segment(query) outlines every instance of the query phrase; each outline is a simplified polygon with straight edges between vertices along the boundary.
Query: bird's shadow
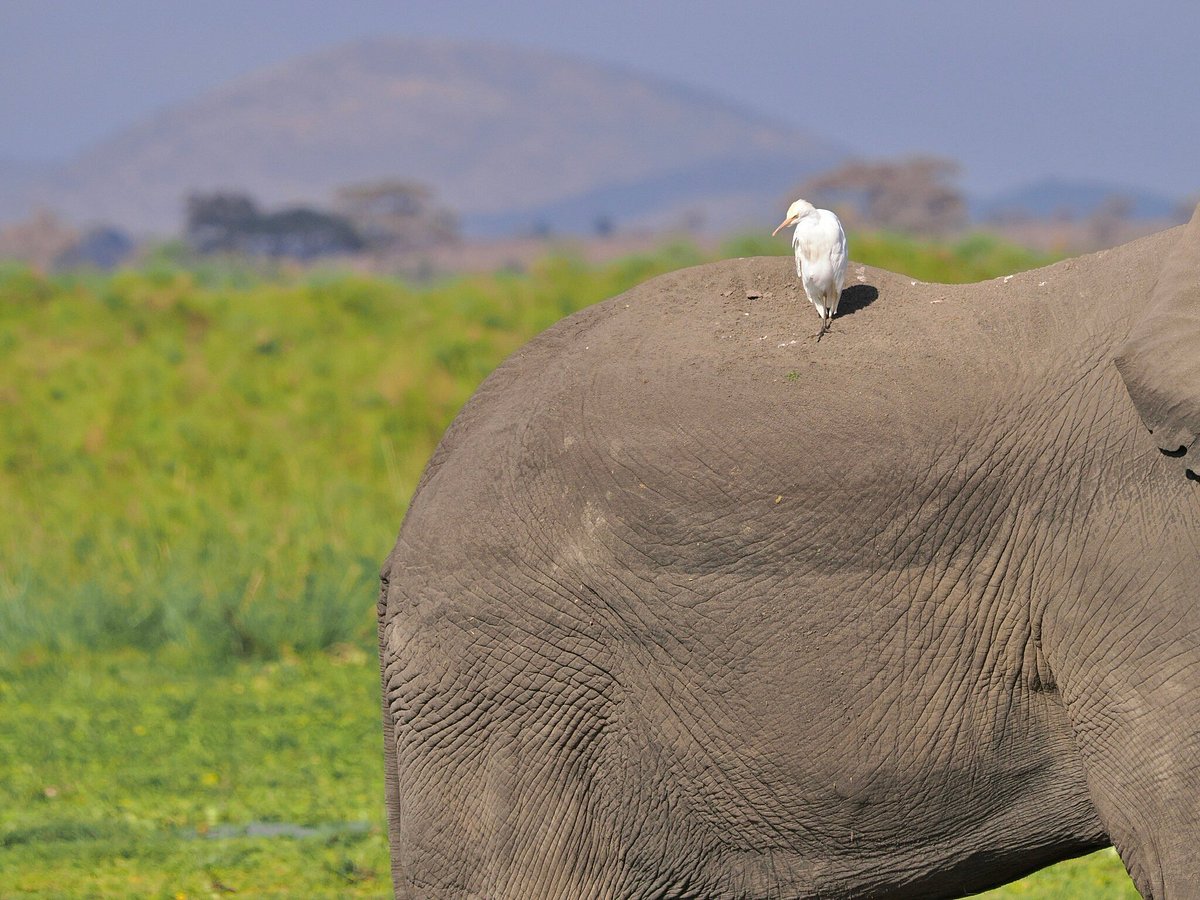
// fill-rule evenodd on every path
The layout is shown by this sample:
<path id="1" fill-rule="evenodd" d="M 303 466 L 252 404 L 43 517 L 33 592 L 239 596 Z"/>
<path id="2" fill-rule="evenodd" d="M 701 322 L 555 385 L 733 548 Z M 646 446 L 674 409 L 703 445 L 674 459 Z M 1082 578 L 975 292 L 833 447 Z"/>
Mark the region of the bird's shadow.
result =
<path id="1" fill-rule="evenodd" d="M 850 315 L 868 306 L 878 298 L 879 293 L 876 287 L 868 284 L 857 284 L 846 288 L 842 291 L 837 309 L 838 317 Z"/>

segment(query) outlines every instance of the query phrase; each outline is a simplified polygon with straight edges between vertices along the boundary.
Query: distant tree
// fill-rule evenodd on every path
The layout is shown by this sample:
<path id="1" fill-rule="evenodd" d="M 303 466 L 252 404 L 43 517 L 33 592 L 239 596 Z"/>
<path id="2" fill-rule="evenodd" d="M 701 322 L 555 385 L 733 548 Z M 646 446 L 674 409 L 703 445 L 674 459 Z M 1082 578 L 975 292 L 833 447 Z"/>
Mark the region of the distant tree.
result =
<path id="1" fill-rule="evenodd" d="M 343 217 L 305 207 L 296 207 L 262 216 L 254 233 L 247 236 L 255 254 L 306 260 L 328 255 L 352 254 L 361 251 L 367 245 L 352 225 Z"/>
<path id="2" fill-rule="evenodd" d="M 349 221 L 344 217 L 305 207 L 293 208 L 265 214 L 247 194 L 218 192 L 209 194 L 193 194 L 188 197 L 185 239 L 190 248 L 199 253 L 231 252 L 252 256 L 281 257 L 309 260 L 322 256 L 357 253 L 365 247 L 365 241 Z"/>
<path id="3" fill-rule="evenodd" d="M 942 235 L 962 229 L 967 224 L 967 207 L 962 193 L 949 182 L 958 175 L 959 166 L 951 160 L 919 156 L 897 161 L 852 161 L 808 181 L 798 189 L 797 196 L 803 196 L 817 204 L 833 206 L 850 224 L 927 235 Z"/>
<path id="4" fill-rule="evenodd" d="M 337 192 L 334 205 L 335 211 L 353 226 L 368 248 L 377 252 L 399 252 L 423 249 L 457 241 L 459 237 L 459 224 L 454 212 L 434 205 L 432 189 L 419 183 L 396 180 L 387 180 L 371 183 L 347 186 Z"/>
<path id="5" fill-rule="evenodd" d="M 690 208 L 684 212 L 682 219 L 682 227 L 685 232 L 698 233 L 704 230 L 706 226 L 708 217 L 703 208 Z"/>
<path id="6" fill-rule="evenodd" d="M 239 249 L 238 242 L 242 237 L 255 231 L 262 217 L 255 201 L 248 194 L 225 192 L 191 193 L 186 200 L 185 239 L 190 248 L 199 253 L 235 252 Z"/>
<path id="7" fill-rule="evenodd" d="M 596 217 L 593 223 L 593 230 L 596 236 L 601 237 L 606 237 L 611 236 L 614 231 L 614 223 L 610 216 L 602 214 Z"/>
<path id="8" fill-rule="evenodd" d="M 115 268 L 127 260 L 134 251 L 134 243 L 127 233 L 113 226 L 100 225 L 89 229 L 74 243 L 58 255 L 54 261 L 53 267 L 59 270 L 85 267 L 106 270 Z"/>
<path id="9" fill-rule="evenodd" d="M 1088 217 L 1086 224 L 1091 243 L 1097 247 L 1109 247 L 1119 243 L 1134 210 L 1134 202 L 1130 197 L 1120 194 L 1111 194 L 1102 201 Z"/>
<path id="10" fill-rule="evenodd" d="M 188 196 L 186 203 L 187 225 L 189 229 L 208 226 L 217 226 L 226 228 L 244 226 L 257 221 L 260 217 L 261 213 L 255 201 L 247 194 L 231 192 L 213 192 L 209 193 L 193 193 Z"/>

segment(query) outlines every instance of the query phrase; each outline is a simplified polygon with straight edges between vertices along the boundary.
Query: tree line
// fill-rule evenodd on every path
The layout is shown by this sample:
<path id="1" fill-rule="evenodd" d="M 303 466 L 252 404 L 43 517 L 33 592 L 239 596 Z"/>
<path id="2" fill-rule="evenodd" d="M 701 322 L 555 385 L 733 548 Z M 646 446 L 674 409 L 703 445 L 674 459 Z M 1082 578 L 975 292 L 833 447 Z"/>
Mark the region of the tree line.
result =
<path id="1" fill-rule="evenodd" d="M 187 197 L 184 238 L 189 248 L 198 253 L 233 253 L 247 256 L 311 260 L 319 257 L 368 253 L 384 255 L 425 249 L 459 239 L 458 218 L 449 210 L 436 206 L 430 188 L 408 181 L 387 181 L 339 189 L 331 211 L 302 206 L 264 212 L 249 194 L 238 192 L 193 193 Z"/>

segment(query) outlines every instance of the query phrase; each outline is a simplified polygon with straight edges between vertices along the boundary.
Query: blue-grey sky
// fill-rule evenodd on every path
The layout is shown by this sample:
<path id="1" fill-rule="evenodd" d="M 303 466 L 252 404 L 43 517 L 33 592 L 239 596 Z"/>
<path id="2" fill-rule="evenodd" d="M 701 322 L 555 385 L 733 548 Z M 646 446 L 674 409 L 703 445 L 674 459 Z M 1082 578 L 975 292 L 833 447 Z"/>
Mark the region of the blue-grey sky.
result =
<path id="1" fill-rule="evenodd" d="M 964 185 L 975 190 L 995 190 L 1046 174 L 1107 180 L 1181 196 L 1200 192 L 1200 5 L 1192 0 L 1058 0 L 1012 0 L 1003 4 L 940 0 L 911 3 L 894 0 L 745 0 L 717 3 L 704 0 L 509 0 L 505 2 L 396 0 L 0 0 L 0 159 L 63 160 L 139 117 L 265 65 L 361 37 L 398 34 L 482 39 L 588 57 L 689 83 L 845 144 L 866 157 L 925 151 L 957 158 L 964 166 Z"/>

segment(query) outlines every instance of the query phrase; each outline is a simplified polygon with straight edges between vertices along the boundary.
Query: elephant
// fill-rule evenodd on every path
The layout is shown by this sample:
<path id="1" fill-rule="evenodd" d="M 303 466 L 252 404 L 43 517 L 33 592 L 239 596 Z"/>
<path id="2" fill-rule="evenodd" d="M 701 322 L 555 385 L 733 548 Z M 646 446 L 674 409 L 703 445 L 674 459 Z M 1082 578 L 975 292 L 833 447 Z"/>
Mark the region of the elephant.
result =
<path id="1" fill-rule="evenodd" d="M 1200 207 L 1189 223 L 1098 253 L 971 285 L 934 284 L 852 262 L 832 333 L 813 342 L 790 258 L 729 259 L 663 275 L 565 319 L 528 343 L 491 374 L 460 412 L 426 465 L 382 574 L 378 610 L 389 832 L 396 897 L 436 898 L 771 898 L 956 897 L 996 886 L 1063 859 L 1113 845 L 1144 898 L 1200 896 L 1200 395 Z"/>

